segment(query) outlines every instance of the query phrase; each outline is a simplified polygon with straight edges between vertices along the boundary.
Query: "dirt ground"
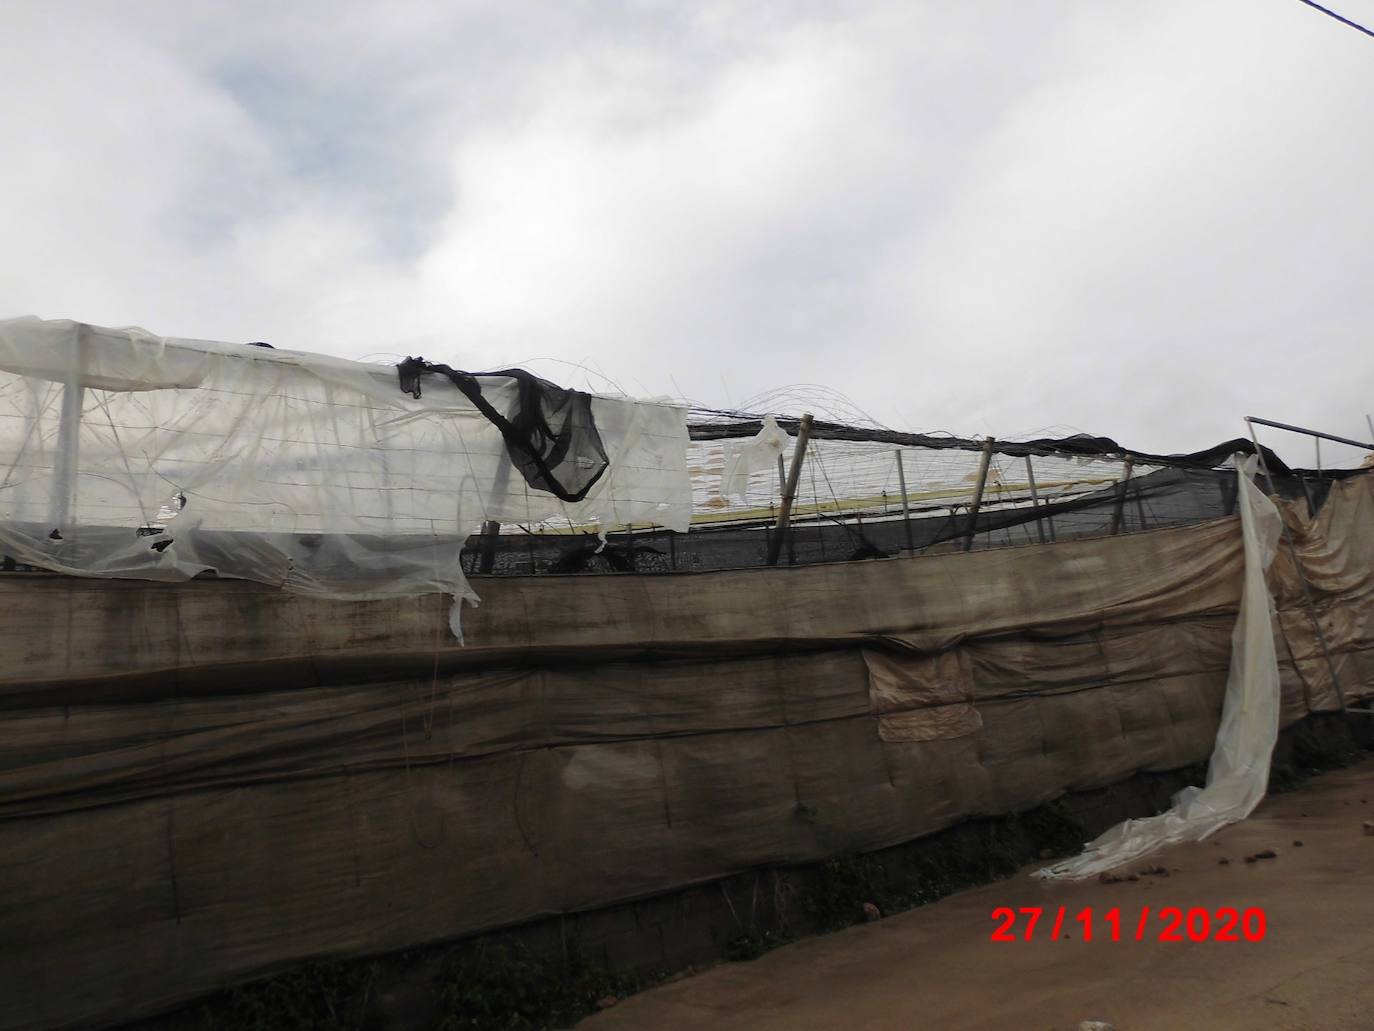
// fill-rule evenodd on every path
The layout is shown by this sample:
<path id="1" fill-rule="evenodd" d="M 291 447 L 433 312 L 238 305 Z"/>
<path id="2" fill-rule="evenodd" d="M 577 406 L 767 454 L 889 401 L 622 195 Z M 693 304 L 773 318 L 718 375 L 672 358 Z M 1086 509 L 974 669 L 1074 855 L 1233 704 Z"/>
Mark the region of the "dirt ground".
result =
<path id="1" fill-rule="evenodd" d="M 1374 1029 L 1374 837 L 1363 832 L 1364 821 L 1374 822 L 1374 760 L 1356 766 L 1313 779 L 1296 791 L 1267 799 L 1250 819 L 1205 842 L 1167 849 L 1119 872 L 1162 866 L 1170 872 L 1119 883 L 1045 883 L 1029 878 L 1030 867 L 1011 879 L 958 894 L 935 904 L 773 951 L 753 962 L 726 964 L 632 997 L 578 1025 L 590 1031 L 669 1028 L 770 1029 L 1074 1029 L 1084 1020 L 1106 1021 L 1121 1031 L 1165 1029 Z M 1262 941 L 1159 941 L 1162 923 L 1152 914 L 1143 942 L 1134 938 L 1143 905 L 1153 914 L 1164 907 L 1263 908 L 1268 926 Z M 1029 941 L 992 942 L 993 908 L 1045 906 L 1046 916 Z M 1121 911 L 1121 940 L 1112 941 L 1101 915 L 1114 906 Z M 1098 915 L 1090 942 L 1072 917 L 1088 906 Z M 1069 909 L 1061 940 L 1051 940 L 1052 919 L 1061 904 Z M 1276 858 L 1243 861 L 1261 850 L 1274 850 Z M 1026 921 L 1013 926 L 1019 940 Z"/>

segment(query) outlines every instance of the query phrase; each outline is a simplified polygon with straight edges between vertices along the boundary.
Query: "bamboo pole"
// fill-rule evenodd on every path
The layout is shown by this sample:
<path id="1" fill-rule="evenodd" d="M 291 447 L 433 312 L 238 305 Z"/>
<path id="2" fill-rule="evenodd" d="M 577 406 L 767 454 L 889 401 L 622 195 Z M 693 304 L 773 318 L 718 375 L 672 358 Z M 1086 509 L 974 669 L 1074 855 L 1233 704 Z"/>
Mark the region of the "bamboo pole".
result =
<path id="1" fill-rule="evenodd" d="M 804 457 L 812 426 L 813 418 L 810 413 L 804 413 L 799 422 L 797 437 L 792 460 L 785 483 L 774 534 L 769 544 L 768 566 L 776 566 L 782 547 L 784 536 L 788 533 L 790 514 Z"/>

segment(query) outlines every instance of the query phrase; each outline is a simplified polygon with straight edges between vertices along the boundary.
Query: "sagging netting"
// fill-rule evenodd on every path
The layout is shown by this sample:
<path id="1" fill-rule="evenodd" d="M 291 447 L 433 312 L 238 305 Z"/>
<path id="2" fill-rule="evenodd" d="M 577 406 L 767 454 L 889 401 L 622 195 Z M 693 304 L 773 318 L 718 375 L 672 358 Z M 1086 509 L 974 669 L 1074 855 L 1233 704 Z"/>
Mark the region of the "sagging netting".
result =
<path id="1" fill-rule="evenodd" d="M 580 502 L 608 467 L 608 456 L 592 415 L 591 396 L 584 392 L 562 388 L 519 368 L 481 374 L 486 377 L 506 377 L 516 382 L 517 396 L 509 417 L 502 414 L 485 398 L 477 375 L 456 370 L 447 365 L 427 362 L 422 358 L 408 357 L 397 366 L 400 389 L 418 400 L 422 396 L 421 377 L 432 374 L 445 376 L 501 433 L 513 464 L 531 487 L 550 492 L 564 502 Z"/>
<path id="2" fill-rule="evenodd" d="M 1251 440 L 1237 439 L 1188 455 L 1160 455 L 1126 449 L 1109 438 L 1084 436 L 992 441 L 977 514 L 973 511 L 986 440 L 906 433 L 817 421 L 806 450 L 781 559 L 782 564 L 808 564 L 965 549 L 983 549 L 1134 532 L 1205 521 L 1235 514 L 1235 474 L 1228 464 L 1233 454 L 1255 452 Z M 589 572 L 658 572 L 751 567 L 765 565 L 783 489 L 782 469 L 755 470 L 741 493 L 731 493 L 726 475 L 735 454 L 759 435 L 765 424 L 759 417 L 696 410 L 690 423 L 688 467 L 693 490 L 693 526 L 685 536 L 645 526 L 607 533 L 605 546 L 591 530 L 553 522 L 504 528 L 502 534 L 470 538 L 464 551 L 464 569 L 472 574 L 525 575 Z M 1272 481 L 1260 477 L 1264 490 L 1303 500 L 1315 511 L 1340 471 L 1293 470 L 1268 448 L 1262 450 Z M 795 435 L 798 421 L 779 417 L 776 426 Z M 795 436 L 779 451 L 790 463 Z"/>

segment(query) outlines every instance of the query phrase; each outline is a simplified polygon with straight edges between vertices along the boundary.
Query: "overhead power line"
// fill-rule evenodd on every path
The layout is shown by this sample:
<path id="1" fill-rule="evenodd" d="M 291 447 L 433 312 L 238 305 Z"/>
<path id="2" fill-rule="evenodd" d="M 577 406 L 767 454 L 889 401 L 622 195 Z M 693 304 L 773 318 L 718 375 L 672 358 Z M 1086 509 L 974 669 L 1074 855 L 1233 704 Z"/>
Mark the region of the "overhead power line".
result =
<path id="1" fill-rule="evenodd" d="M 1339 14 L 1310 0 L 1301 0 L 1299 1 L 1369 36 L 1374 37 L 1374 31 L 1346 18 Z"/>

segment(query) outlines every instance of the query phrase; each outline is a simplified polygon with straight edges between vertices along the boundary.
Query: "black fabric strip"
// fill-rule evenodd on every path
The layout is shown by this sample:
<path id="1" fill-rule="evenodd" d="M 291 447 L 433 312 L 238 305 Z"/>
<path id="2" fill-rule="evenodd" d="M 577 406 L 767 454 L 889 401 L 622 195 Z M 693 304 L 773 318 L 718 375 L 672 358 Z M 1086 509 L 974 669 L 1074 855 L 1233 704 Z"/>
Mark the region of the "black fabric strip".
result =
<path id="1" fill-rule="evenodd" d="M 397 366 L 400 389 L 418 399 L 423 375 L 444 375 L 501 433 L 512 461 L 530 486 L 552 493 L 565 502 L 582 501 L 610 464 L 591 411 L 591 396 L 583 392 L 564 389 L 518 368 L 480 374 L 487 377 L 504 377 L 516 381 L 517 400 L 509 420 L 485 399 L 478 376 L 415 357 L 408 357 Z M 557 413 L 551 423 L 549 413 Z"/>

